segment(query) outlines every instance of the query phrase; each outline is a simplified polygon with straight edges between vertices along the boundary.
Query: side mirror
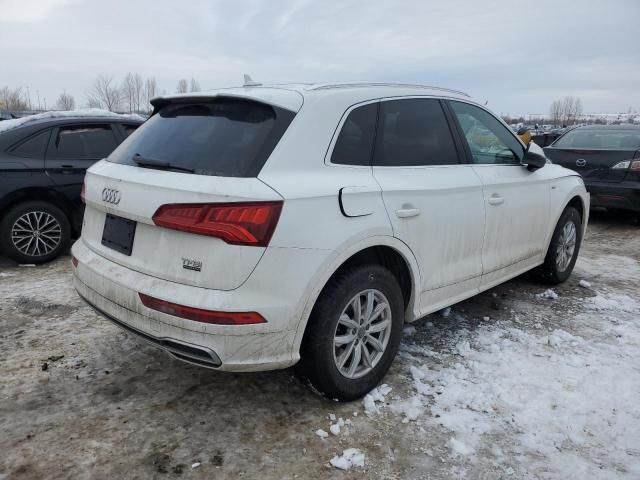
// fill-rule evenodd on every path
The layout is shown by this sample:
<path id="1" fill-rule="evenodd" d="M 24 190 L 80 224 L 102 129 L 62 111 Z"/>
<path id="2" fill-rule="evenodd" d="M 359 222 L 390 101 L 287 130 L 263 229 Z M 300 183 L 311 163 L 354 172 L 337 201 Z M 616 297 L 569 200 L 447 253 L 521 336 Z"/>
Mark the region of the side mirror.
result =
<path id="1" fill-rule="evenodd" d="M 544 155 L 534 152 L 530 150 L 528 145 L 521 163 L 524 167 L 525 165 L 529 171 L 533 171 L 543 167 L 547 163 L 547 159 Z"/>

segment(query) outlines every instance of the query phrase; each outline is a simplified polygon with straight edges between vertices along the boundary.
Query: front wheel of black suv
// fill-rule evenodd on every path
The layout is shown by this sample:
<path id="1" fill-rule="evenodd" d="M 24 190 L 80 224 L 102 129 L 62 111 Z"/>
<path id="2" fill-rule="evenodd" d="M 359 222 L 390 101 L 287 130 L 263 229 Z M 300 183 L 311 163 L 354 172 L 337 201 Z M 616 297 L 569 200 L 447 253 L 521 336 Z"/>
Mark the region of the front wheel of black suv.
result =
<path id="1" fill-rule="evenodd" d="M 567 207 L 560 217 L 555 229 L 543 264 L 534 271 L 539 278 L 546 283 L 553 284 L 558 284 L 566 281 L 571 274 L 575 265 L 578 256 L 582 238 L 582 225 L 580 215 L 576 209 L 572 207 Z"/>
<path id="2" fill-rule="evenodd" d="M 57 257 L 69 247 L 70 239 L 70 223 L 65 213 L 58 207 L 50 203 L 42 201 L 29 201 L 15 205 L 9 209 L 0 222 L 0 245 L 7 256 L 22 264 L 38 264 L 50 261 Z"/>
<path id="3" fill-rule="evenodd" d="M 397 280 L 390 271 L 379 265 L 363 265 L 351 268 L 335 276 L 324 288 L 313 309 L 301 347 L 301 359 L 296 369 L 298 374 L 326 397 L 342 401 L 348 401 L 360 398 L 377 386 L 388 370 L 398 350 L 404 319 L 404 305 L 402 293 Z"/>

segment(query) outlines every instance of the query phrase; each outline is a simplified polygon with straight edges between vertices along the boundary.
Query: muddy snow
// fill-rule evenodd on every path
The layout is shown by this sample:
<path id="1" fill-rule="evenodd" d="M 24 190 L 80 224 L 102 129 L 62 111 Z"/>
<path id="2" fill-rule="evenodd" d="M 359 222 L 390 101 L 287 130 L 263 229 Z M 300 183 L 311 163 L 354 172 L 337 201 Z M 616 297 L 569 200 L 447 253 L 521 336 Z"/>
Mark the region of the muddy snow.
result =
<path id="1" fill-rule="evenodd" d="M 70 285 L 69 256 L 39 267 L 23 268 L 0 258 L 0 478 L 206 478 L 317 479 L 321 478 L 474 479 L 639 479 L 640 469 L 640 228 L 622 219 L 595 214 L 574 275 L 564 284 L 550 289 L 523 276 L 406 327 L 399 356 L 382 384 L 361 401 L 343 404 L 320 399 L 299 383 L 290 370 L 258 374 L 224 374 L 184 364 L 138 341 L 96 315 L 78 299 Z"/>

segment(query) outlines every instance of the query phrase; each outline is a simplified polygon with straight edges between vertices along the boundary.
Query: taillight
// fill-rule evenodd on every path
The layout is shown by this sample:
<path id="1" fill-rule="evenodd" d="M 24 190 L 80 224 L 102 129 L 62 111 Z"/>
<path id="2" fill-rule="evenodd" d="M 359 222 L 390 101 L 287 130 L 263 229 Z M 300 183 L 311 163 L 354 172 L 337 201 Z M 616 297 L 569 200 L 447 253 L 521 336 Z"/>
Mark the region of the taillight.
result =
<path id="1" fill-rule="evenodd" d="M 217 237 L 230 244 L 267 247 L 280 217 L 283 201 L 271 201 L 269 202 L 235 203 L 196 204 L 169 204 L 160 206 L 152 218 L 155 224 L 163 227 L 198 234 Z"/>
<path id="2" fill-rule="evenodd" d="M 615 169 L 627 169 L 630 171 L 640 171 L 640 161 L 636 161 L 626 160 L 617 163 L 610 168 Z"/>
<path id="3" fill-rule="evenodd" d="M 86 203 L 85 200 L 85 182 L 83 181 L 81 188 L 80 197 L 83 204 Z"/>
<path id="4" fill-rule="evenodd" d="M 162 300 L 140 293 L 139 297 L 142 303 L 148 308 L 178 317 L 203 323 L 223 325 L 244 325 L 266 323 L 266 321 L 261 315 L 256 312 L 226 312 L 206 310 L 185 306 Z"/>

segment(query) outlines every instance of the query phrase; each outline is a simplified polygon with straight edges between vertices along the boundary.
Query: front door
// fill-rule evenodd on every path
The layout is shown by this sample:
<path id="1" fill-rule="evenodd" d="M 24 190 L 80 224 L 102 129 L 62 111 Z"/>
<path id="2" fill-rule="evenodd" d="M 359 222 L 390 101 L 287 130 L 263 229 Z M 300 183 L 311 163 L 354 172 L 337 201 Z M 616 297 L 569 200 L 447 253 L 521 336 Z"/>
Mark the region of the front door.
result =
<path id="1" fill-rule="evenodd" d="M 514 275 L 535 265 L 544 253 L 545 243 L 548 232 L 551 184 L 542 168 L 532 172 L 520 164 L 525 152 L 524 146 L 509 129 L 486 110 L 466 102 L 450 101 L 449 104 L 464 138 L 473 169 L 483 183 L 483 201 L 486 207 L 486 219 L 482 257 L 483 271 L 482 288 L 487 288 L 503 281 L 505 277 Z"/>
<path id="2" fill-rule="evenodd" d="M 418 259 L 421 277 L 420 296 L 422 313 L 426 314 L 477 292 L 482 271 L 481 252 L 484 230 L 484 211 L 482 185 L 471 165 L 461 164 L 461 146 L 455 142 L 442 104 L 438 99 L 414 98 L 381 101 L 372 173 L 382 188 L 384 202 L 396 237 L 408 244 Z"/>

